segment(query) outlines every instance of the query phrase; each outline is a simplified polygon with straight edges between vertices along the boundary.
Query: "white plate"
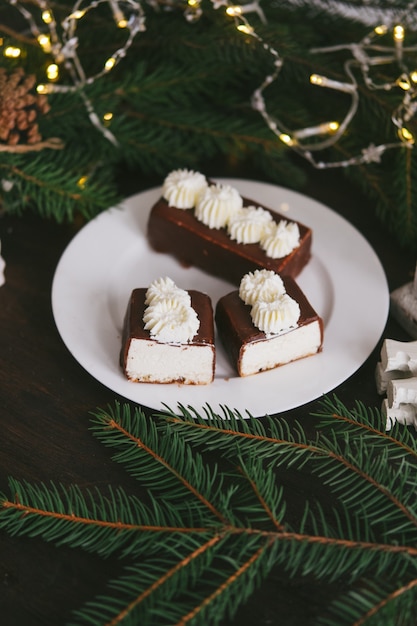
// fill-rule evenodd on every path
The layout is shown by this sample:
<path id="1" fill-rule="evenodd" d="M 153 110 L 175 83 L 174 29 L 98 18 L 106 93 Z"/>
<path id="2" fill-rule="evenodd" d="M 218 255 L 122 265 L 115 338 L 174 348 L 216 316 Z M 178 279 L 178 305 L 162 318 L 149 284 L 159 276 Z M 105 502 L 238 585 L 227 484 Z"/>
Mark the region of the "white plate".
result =
<path id="1" fill-rule="evenodd" d="M 57 266 L 52 289 L 52 307 L 58 330 L 69 351 L 89 373 L 110 389 L 124 397 L 154 409 L 162 409 L 164 403 L 175 409 L 179 403 L 201 411 L 207 404 L 217 411 L 224 406 L 257 416 L 281 412 L 304 404 L 319 397 L 333 389 L 357 370 L 374 349 L 384 329 L 389 309 L 389 291 L 385 275 L 378 258 L 364 237 L 342 217 L 320 203 L 293 191 L 260 182 L 229 179 L 218 179 L 237 188 L 241 194 L 304 223 L 313 229 L 313 256 L 296 280 L 324 321 L 324 347 L 322 353 L 251 377 L 239 378 L 227 360 L 221 346 L 217 344 L 216 380 L 209 386 L 167 385 L 132 383 L 125 378 L 119 366 L 119 355 L 123 320 L 130 293 L 134 287 L 146 287 L 153 280 L 161 276 L 170 276 L 181 288 L 202 290 L 210 294 L 214 307 L 219 297 L 235 288 L 229 283 L 210 276 L 195 268 L 184 269 L 173 257 L 150 250 L 146 237 L 146 225 L 150 208 L 160 195 L 160 188 L 149 190 L 127 199 L 118 207 L 109 209 L 87 224 L 68 245 Z"/>

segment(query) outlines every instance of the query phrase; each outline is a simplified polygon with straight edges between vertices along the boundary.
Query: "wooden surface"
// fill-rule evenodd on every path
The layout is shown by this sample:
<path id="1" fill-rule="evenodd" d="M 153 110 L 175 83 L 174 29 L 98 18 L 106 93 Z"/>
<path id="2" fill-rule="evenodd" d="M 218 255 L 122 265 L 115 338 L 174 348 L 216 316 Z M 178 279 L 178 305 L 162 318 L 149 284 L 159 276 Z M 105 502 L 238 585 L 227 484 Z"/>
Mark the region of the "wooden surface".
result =
<path id="1" fill-rule="evenodd" d="M 2 253 L 7 263 L 5 285 L 0 288 L 0 385 L 1 393 L 0 416 L 0 490 L 9 494 L 7 476 L 34 481 L 76 483 L 83 487 L 118 485 L 134 490 L 135 484 L 122 469 L 110 460 L 110 452 L 89 433 L 89 413 L 114 401 L 115 394 L 95 380 L 73 358 L 64 345 L 56 329 L 51 308 L 51 285 L 56 265 L 65 248 L 77 231 L 75 225 L 59 225 L 28 214 L 23 217 L 1 216 L 0 223 Z M 105 589 L 105 582 L 121 571 L 122 564 L 116 559 L 103 560 L 81 551 L 55 547 L 37 539 L 11 537 L 0 531 L 0 622 L 2 626 L 63 626 L 75 608 Z M 411 255 L 400 253 L 383 227 L 376 223 L 372 206 L 342 178 L 339 172 L 309 172 L 309 184 L 303 191 L 347 217 L 368 239 L 383 263 L 391 290 L 412 280 L 416 261 Z M 309 580 L 288 580 L 278 572 L 239 612 L 232 624 L 243 626 L 266 626 L 280 623 L 286 626 L 308 626 L 332 591 Z M 354 375 L 334 391 L 348 405 L 357 399 L 372 406 L 381 404 L 375 388 L 374 372 L 380 349 L 380 341 L 372 355 Z M 301 419 L 309 431 L 314 432 L 314 419 L 310 416 L 316 406 L 315 402 L 287 414 L 288 419 Z M 393 320 L 389 319 L 384 336 L 400 340 L 411 340 Z M 125 194 L 154 185 L 146 181 L 133 181 Z M 239 172 L 212 171 L 209 175 L 238 176 Z M 295 485 L 294 492 L 305 493 L 309 485 Z"/>

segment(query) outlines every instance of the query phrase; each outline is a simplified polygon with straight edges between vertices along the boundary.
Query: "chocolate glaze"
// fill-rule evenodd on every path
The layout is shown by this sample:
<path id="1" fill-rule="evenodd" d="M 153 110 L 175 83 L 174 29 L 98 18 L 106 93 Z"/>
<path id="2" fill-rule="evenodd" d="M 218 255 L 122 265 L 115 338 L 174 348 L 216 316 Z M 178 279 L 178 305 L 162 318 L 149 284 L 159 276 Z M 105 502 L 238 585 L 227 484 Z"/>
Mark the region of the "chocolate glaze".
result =
<path id="1" fill-rule="evenodd" d="M 141 339 L 145 340 L 156 341 L 151 339 L 150 332 L 144 328 L 143 315 L 146 307 L 145 300 L 147 288 L 136 288 L 132 292 L 127 308 L 124 320 L 122 339 L 122 345 L 120 355 L 120 364 L 125 374 L 126 372 L 126 364 L 130 343 L 132 339 Z M 197 313 L 200 322 L 200 326 L 198 331 L 191 343 L 193 345 L 212 346 L 214 351 L 214 330 L 213 311 L 210 297 L 206 294 L 195 290 L 189 290 L 189 294 L 191 298 L 191 304 Z"/>
<path id="2" fill-rule="evenodd" d="M 268 341 L 266 334 L 253 325 L 252 319 L 250 314 L 251 306 L 244 303 L 239 296 L 240 291 L 236 290 L 220 298 L 216 306 L 215 319 L 219 335 L 231 363 L 239 372 L 240 355 L 243 346 L 249 343 L 264 341 Z M 306 325 L 318 320 L 321 333 L 321 344 L 323 340 L 323 321 L 315 311 L 300 288 L 291 277 L 282 277 L 288 295 L 298 302 L 300 309 L 300 317 L 298 321 L 298 326 Z"/>
<path id="3" fill-rule="evenodd" d="M 162 196 L 151 210 L 148 222 L 148 241 L 154 250 L 170 254 L 177 258 L 183 266 L 196 266 L 213 275 L 218 276 L 239 285 L 243 275 L 249 272 L 264 268 L 275 271 L 281 275 L 297 276 L 310 259 L 311 253 L 312 232 L 310 228 L 298 222 L 300 234 L 300 245 L 288 255 L 280 259 L 269 258 L 258 244 L 240 244 L 230 238 L 225 228 L 213 230 L 195 218 L 193 209 L 182 210 L 171 206 Z M 277 223 L 283 219 L 289 221 L 287 217 L 268 209 Z M 261 204 L 243 197 L 244 206 L 261 206 Z"/>

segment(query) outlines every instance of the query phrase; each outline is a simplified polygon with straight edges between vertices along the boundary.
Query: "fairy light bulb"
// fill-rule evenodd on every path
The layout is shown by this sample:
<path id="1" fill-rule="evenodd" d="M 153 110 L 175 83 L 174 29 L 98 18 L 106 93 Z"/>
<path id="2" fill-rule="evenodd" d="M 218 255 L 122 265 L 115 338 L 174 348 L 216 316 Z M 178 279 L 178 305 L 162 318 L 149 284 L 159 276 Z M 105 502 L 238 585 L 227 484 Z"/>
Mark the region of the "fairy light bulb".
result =
<path id="1" fill-rule="evenodd" d="M 59 75 L 59 68 L 57 64 L 53 63 L 52 63 L 47 66 L 46 71 L 46 75 L 49 81 L 55 81 L 58 79 Z"/>
<path id="2" fill-rule="evenodd" d="M 398 131 L 398 135 L 401 140 L 409 144 L 413 144 L 415 143 L 415 139 L 413 135 L 407 128 L 403 127 L 401 127 Z"/>
<path id="3" fill-rule="evenodd" d="M 399 87 L 405 91 L 407 91 L 411 89 L 411 85 L 407 76 L 402 76 L 397 79 L 396 83 Z"/>
<path id="4" fill-rule="evenodd" d="M 85 14 L 85 10 L 77 10 L 68 16 L 68 19 L 73 19 L 78 20 L 82 18 Z"/>
<path id="5" fill-rule="evenodd" d="M 42 94 L 46 94 L 50 93 L 50 88 L 45 84 L 41 83 L 37 85 L 36 89 L 37 93 Z"/>
<path id="6" fill-rule="evenodd" d="M 4 49 L 3 53 L 5 57 L 10 58 L 18 58 L 22 55 L 22 50 L 19 48 L 15 46 L 8 46 Z"/>
<path id="7" fill-rule="evenodd" d="M 388 29 L 389 28 L 385 25 L 383 24 L 375 27 L 374 30 L 375 34 L 381 36 L 387 33 Z"/>
<path id="8" fill-rule="evenodd" d="M 335 121 L 330 121 L 332 122 L 327 122 L 314 126 L 304 128 L 293 132 L 293 137 L 298 140 L 321 135 L 327 135 L 332 134 L 339 129 L 339 123 Z M 287 143 L 286 141 L 283 142 Z"/>
<path id="9" fill-rule="evenodd" d="M 402 42 L 404 39 L 405 32 L 403 26 L 400 25 L 396 25 L 394 28 L 393 35 L 394 41 L 398 42 Z"/>
<path id="10" fill-rule="evenodd" d="M 106 71 L 110 71 L 114 66 L 116 62 L 116 59 L 113 57 L 109 57 L 105 63 L 104 67 Z"/>
<path id="11" fill-rule="evenodd" d="M 279 136 L 279 139 L 286 145 L 291 147 L 295 143 L 293 139 L 289 134 L 285 133 L 281 133 Z"/>
<path id="12" fill-rule="evenodd" d="M 410 79 L 413 83 L 417 83 L 417 70 L 413 70 L 410 75 Z"/>
<path id="13" fill-rule="evenodd" d="M 113 114 L 112 112 L 108 112 L 103 115 L 103 121 L 107 123 L 108 123 L 112 120 L 113 116 Z"/>
<path id="14" fill-rule="evenodd" d="M 40 34 L 37 39 L 39 44 L 42 48 L 45 53 L 49 53 L 51 50 L 51 43 L 50 38 L 48 35 L 44 34 Z"/>
<path id="15" fill-rule="evenodd" d="M 242 10 L 241 7 L 237 6 L 230 6 L 226 8 L 226 14 L 231 17 L 234 17 L 242 14 Z"/>
<path id="16" fill-rule="evenodd" d="M 86 175 L 82 176 L 81 176 L 77 182 L 78 187 L 82 188 L 83 190 L 86 186 L 88 180 L 88 176 Z"/>
<path id="17" fill-rule="evenodd" d="M 253 33 L 253 29 L 250 25 L 246 24 L 240 24 L 237 26 L 237 30 L 245 34 L 252 35 Z"/>
<path id="18" fill-rule="evenodd" d="M 323 83 L 323 76 L 317 74 L 313 74 L 310 76 L 310 80 L 311 84 L 318 85 L 322 85 Z"/>
<path id="19" fill-rule="evenodd" d="M 52 13 L 48 10 L 44 10 L 41 17 L 45 24 L 50 24 L 53 22 L 53 18 Z"/>

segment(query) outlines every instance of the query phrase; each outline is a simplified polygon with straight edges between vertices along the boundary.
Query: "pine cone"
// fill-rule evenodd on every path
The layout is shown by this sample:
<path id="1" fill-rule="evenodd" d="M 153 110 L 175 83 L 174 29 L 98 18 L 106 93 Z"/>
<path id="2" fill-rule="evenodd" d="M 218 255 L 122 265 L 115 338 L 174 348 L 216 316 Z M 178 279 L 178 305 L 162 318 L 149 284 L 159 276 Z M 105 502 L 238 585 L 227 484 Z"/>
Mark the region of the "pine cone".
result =
<path id="1" fill-rule="evenodd" d="M 46 96 L 30 93 L 36 82 L 34 75 L 26 75 L 22 68 L 15 69 L 12 73 L 8 74 L 4 68 L 0 68 L 0 142 L 13 146 L 19 143 L 34 145 L 42 140 L 36 120 L 38 113 L 46 114 L 50 109 Z"/>

